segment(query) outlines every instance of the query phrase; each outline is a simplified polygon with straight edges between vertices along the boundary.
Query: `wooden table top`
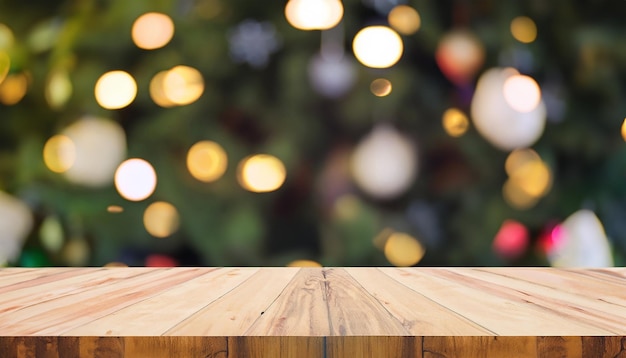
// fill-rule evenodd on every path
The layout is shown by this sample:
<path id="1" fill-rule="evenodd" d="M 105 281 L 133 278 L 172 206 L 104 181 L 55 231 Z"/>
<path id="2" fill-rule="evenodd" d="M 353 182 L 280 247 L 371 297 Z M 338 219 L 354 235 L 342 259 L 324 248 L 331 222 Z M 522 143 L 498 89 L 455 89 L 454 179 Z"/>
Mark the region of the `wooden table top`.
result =
<path id="1" fill-rule="evenodd" d="M 449 337 L 485 337 L 488 341 L 511 337 L 626 337 L 626 268 L 590 269 L 520 268 L 195 268 L 0 268 L 0 337 L 247 337 L 433 337 L 440 340 Z M 616 353 L 626 344 L 626 339 L 613 342 Z M 425 340 L 418 342 L 423 352 Z"/>

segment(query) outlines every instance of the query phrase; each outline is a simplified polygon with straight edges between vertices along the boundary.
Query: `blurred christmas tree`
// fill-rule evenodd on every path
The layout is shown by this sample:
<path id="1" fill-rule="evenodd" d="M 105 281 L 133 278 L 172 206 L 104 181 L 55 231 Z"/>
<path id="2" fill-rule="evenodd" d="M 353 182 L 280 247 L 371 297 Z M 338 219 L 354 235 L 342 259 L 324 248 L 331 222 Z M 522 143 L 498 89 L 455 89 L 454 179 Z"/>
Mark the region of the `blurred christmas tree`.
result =
<path id="1" fill-rule="evenodd" d="M 113 262 L 135 265 L 284 265 L 294 260 L 313 260 L 324 265 L 598 265 L 623 264 L 626 250 L 626 147 L 620 130 L 626 111 L 625 1 L 406 1 L 400 0 L 252 2 L 239 0 L 37 0 L 0 3 L 0 264 L 30 266 L 53 265 L 102 265 Z"/>

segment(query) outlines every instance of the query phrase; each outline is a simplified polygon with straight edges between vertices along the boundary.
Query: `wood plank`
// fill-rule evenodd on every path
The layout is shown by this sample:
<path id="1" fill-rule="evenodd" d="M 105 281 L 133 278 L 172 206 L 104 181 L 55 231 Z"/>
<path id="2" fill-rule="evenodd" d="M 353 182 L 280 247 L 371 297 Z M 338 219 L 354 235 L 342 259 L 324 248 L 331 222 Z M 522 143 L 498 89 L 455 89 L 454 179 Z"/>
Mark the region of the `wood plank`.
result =
<path id="1" fill-rule="evenodd" d="M 36 286 L 41 283 L 48 282 L 53 282 L 62 277 L 57 275 L 65 275 L 65 277 L 77 276 L 82 271 L 86 273 L 94 271 L 94 268 L 46 268 L 39 271 L 34 269 L 25 271 L 20 274 L 20 271 L 15 269 L 11 270 L 13 274 L 0 277 L 0 293 L 12 291 L 26 287 Z"/>
<path id="2" fill-rule="evenodd" d="M 429 298 L 443 305 L 499 335 L 520 336 L 545 336 L 554 335 L 554 331 L 566 336 L 597 335 L 614 335 L 609 330 L 603 329 L 565 317 L 561 316 L 560 312 L 556 312 L 539 307 L 529 302 L 512 297 L 506 297 L 474 287 L 459 279 L 444 278 L 437 274 L 437 270 L 445 273 L 448 269 L 413 269 L 381 268 L 382 272 Z"/>
<path id="3" fill-rule="evenodd" d="M 167 331 L 163 334 L 176 336 L 187 335 L 220 336 L 239 336 L 244 334 L 252 325 L 274 302 L 300 269 L 296 268 L 264 268 L 253 275 L 237 287 Z"/>
<path id="4" fill-rule="evenodd" d="M 40 337 L 0 337 L 0 358 L 21 358 L 32 357 L 59 358 L 78 357 L 82 358 L 141 357 L 160 358 L 183 357 L 205 357 L 228 358 L 228 345 L 226 337 L 140 337 L 127 336 L 123 337 L 68 337 L 42 336 Z"/>
<path id="5" fill-rule="evenodd" d="M 558 290 L 575 294 L 586 295 L 593 293 L 598 296 L 601 300 L 626 307 L 626 294 L 624 291 L 624 286 L 626 282 L 610 282 L 591 276 L 585 276 L 583 270 L 546 269 L 542 270 L 525 268 L 481 268 L 480 270 L 484 271 L 513 276 L 521 280 L 525 280 L 547 288 L 554 288 Z"/>
<path id="6" fill-rule="evenodd" d="M 331 334 L 338 336 L 354 335 L 407 336 L 411 333 L 379 302 L 370 294 L 342 268 L 329 268 L 321 270 L 326 279 L 325 291 L 327 297 Z"/>
<path id="7" fill-rule="evenodd" d="M 125 307 L 117 311 L 84 324 L 62 333 L 64 335 L 123 336 L 129 335 L 140 336 L 161 335 L 186 318 L 230 291 L 247 279 L 259 270 L 258 268 L 223 268 L 219 269 L 204 269 L 205 274 L 192 278 L 184 283 L 144 300 Z M 158 312 L 158 320 L 153 319 Z M 150 322 L 149 326 L 145 322 Z"/>
<path id="8" fill-rule="evenodd" d="M 510 357 L 543 358 L 547 356 L 537 356 L 536 337 L 500 337 L 496 336 L 492 337 L 484 336 L 437 336 L 435 337 L 424 337 L 423 346 L 423 358 L 451 358 L 455 357 L 472 358 L 499 357 Z"/>
<path id="9" fill-rule="evenodd" d="M 366 290 L 382 304 L 408 331 L 411 335 L 420 336 L 455 335 L 492 335 L 492 332 L 461 315 L 396 281 L 391 279 L 377 268 L 346 268 L 347 272 Z"/>
<path id="10" fill-rule="evenodd" d="M 324 337 L 314 337 L 274 336 L 270 337 L 266 336 L 262 337 L 245 336 L 245 337 L 236 336 L 228 338 L 228 357 L 257 358 L 282 357 L 307 358 L 317 358 L 326 357 L 324 341 Z"/>
<path id="11" fill-rule="evenodd" d="M 626 337 L 612 337 L 582 337 L 582 357 L 615 358 L 626 358 Z"/>
<path id="12" fill-rule="evenodd" d="M 185 282 L 187 279 L 201 275 L 203 271 L 197 268 L 187 269 L 161 269 L 140 270 L 146 273 L 134 276 L 119 281 L 111 287 L 107 285 L 96 286 L 88 290 L 60 297 L 19 309 L 19 310 L 5 313 L 0 316 L 0 332 L 10 332 L 14 335 L 57 335 L 67 330 L 111 313 L 136 302 L 152 296 L 175 285 Z M 124 270 L 130 272 L 136 270 Z"/>
<path id="13" fill-rule="evenodd" d="M 484 292 L 490 292 L 497 296 L 525 301 L 549 311 L 558 312 L 563 316 L 576 321 L 582 321 L 599 328 L 608 330 L 615 334 L 626 334 L 626 326 L 624 322 L 626 318 L 626 308 L 599 300 L 595 297 L 593 292 L 588 291 L 584 294 L 573 294 L 548 287 L 544 287 L 525 281 L 520 280 L 510 275 L 497 274 L 483 270 L 464 269 L 452 271 L 448 270 L 435 270 L 436 273 L 453 280 L 458 278 L 467 284 Z"/>
<path id="14" fill-rule="evenodd" d="M 330 324 L 328 318 L 328 307 L 326 303 L 325 288 L 326 281 L 320 269 L 302 268 L 292 280 L 276 300 L 254 323 L 245 333 L 245 335 L 256 336 L 278 336 L 282 335 L 297 336 L 325 336 L 330 335 Z"/>
<path id="15" fill-rule="evenodd" d="M 422 344 L 422 337 L 400 336 L 354 336 L 344 337 L 334 336 L 327 338 L 327 349 L 325 357 L 332 358 L 357 357 L 364 358 L 403 357 L 419 358 L 423 357 Z"/>
<path id="16" fill-rule="evenodd" d="M 42 276 L 8 286 L 3 287 L 0 291 L 0 314 L 12 310 L 18 310 L 32 305 L 37 304 L 69 295 L 74 295 L 80 292 L 91 290 L 97 287 L 103 287 L 115 284 L 120 280 L 138 276 L 150 272 L 145 270 L 79 269 L 75 271 L 61 271 L 57 273 Z"/>
<path id="17" fill-rule="evenodd" d="M 537 337 L 537 357 L 592 357 L 583 355 L 583 344 L 581 337 L 544 336 L 542 337 Z"/>

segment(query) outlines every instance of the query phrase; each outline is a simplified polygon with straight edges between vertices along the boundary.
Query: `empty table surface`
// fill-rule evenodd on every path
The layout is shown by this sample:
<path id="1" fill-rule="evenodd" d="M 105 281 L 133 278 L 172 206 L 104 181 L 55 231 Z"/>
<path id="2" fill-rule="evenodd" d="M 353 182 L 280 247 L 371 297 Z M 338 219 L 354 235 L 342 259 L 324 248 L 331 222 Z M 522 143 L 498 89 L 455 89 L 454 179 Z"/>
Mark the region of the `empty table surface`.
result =
<path id="1" fill-rule="evenodd" d="M 404 356 L 419 357 L 526 356 L 530 357 L 571 356 L 626 357 L 626 269 L 477 268 L 235 268 L 192 267 L 182 268 L 0 268 L 0 357 L 59 356 L 188 356 L 215 357 L 284 356 L 305 357 Z"/>

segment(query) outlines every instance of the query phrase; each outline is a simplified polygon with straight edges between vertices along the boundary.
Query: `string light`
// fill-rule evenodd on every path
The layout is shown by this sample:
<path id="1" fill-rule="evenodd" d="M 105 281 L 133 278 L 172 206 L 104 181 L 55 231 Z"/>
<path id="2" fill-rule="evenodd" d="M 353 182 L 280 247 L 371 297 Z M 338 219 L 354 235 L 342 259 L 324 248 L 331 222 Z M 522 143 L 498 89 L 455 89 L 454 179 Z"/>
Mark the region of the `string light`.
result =
<path id="1" fill-rule="evenodd" d="M 417 32 L 421 25 L 421 19 L 418 12 L 413 8 L 409 6 L 405 5 L 398 5 L 391 10 L 388 15 L 388 21 L 391 27 L 400 33 L 404 35 L 411 35 Z"/>
<path id="2" fill-rule="evenodd" d="M 374 68 L 387 68 L 392 66 L 399 61 L 403 52 L 403 43 L 401 38 L 395 31 L 388 27 L 384 26 L 369 26 L 359 31 L 354 38 L 353 43 L 353 50 L 356 57 L 363 65 Z"/>
<path id="3" fill-rule="evenodd" d="M 174 24 L 171 18 L 164 14 L 155 12 L 151 12 L 142 15 L 136 19 L 132 26 L 131 35 L 134 42 L 139 48 L 150 50 L 161 48 L 168 44 L 174 35 Z"/>
<path id="4" fill-rule="evenodd" d="M 140 158 L 132 158 L 121 163 L 115 173 L 115 186 L 119 194 L 124 198 L 131 201 L 140 201 L 149 197 L 155 190 L 157 182 L 156 172 L 150 163 Z"/>
<path id="5" fill-rule="evenodd" d="M 126 107 L 135 99 L 137 92 L 137 86 L 133 77 L 127 72 L 117 70 L 105 73 L 97 80 L 95 87 L 95 96 L 99 105 L 106 109 L 120 109 Z"/>
<path id="6" fill-rule="evenodd" d="M 309 260 L 295 260 L 285 265 L 288 267 L 321 267 L 323 266 L 319 263 L 315 261 Z"/>
<path id="7" fill-rule="evenodd" d="M 18 103 L 23 99 L 27 92 L 28 86 L 28 77 L 23 73 L 16 74 L 9 74 L 0 85 L 0 103 L 7 105 L 14 105 Z"/>
<path id="8" fill-rule="evenodd" d="M 217 143 L 210 141 L 200 141 L 193 145 L 189 150 L 187 156 L 187 167 L 191 175 L 198 180 L 205 182 L 211 182 L 220 178 L 225 172 L 227 168 L 227 155 L 223 148 Z"/>
<path id="9" fill-rule="evenodd" d="M 504 98 L 509 105 L 515 110 L 522 113 L 530 112 L 536 109 L 541 101 L 541 92 L 538 84 L 533 78 L 523 75 L 513 75 L 505 80 L 503 87 Z"/>
<path id="10" fill-rule="evenodd" d="M 0 84 L 2 83 L 8 74 L 11 66 L 11 61 L 9 55 L 5 52 L 0 50 Z"/>
<path id="11" fill-rule="evenodd" d="M 197 69 L 188 66 L 180 65 L 174 67 L 165 74 L 163 78 L 163 91 L 168 101 L 177 105 L 187 105 L 192 103 L 199 99 L 204 90 L 204 80 L 201 74 Z"/>
<path id="12" fill-rule="evenodd" d="M 161 201 L 157 201 L 149 205 L 144 212 L 143 219 L 144 226 L 147 232 L 153 236 L 159 238 L 164 238 L 170 236 L 178 230 L 179 226 L 179 215 L 177 209 L 170 203 Z"/>
<path id="13" fill-rule="evenodd" d="M 442 123 L 443 127 L 447 134 L 453 137 L 459 137 L 463 135 L 468 130 L 469 126 L 469 120 L 467 116 L 463 112 L 456 108 L 450 108 L 445 111 L 442 117 Z"/>
<path id="14" fill-rule="evenodd" d="M 335 27 L 342 19 L 344 10 L 341 1 L 335 0 L 291 0 L 287 2 L 285 9 L 285 16 L 291 26 L 301 30 L 325 30 Z"/>
<path id="15" fill-rule="evenodd" d="M 56 173 L 63 173 L 70 169 L 73 165 L 76 159 L 76 149 L 73 141 L 67 135 L 55 135 L 48 140 L 44 146 L 43 153 L 44 164 L 52 171 Z"/>
<path id="16" fill-rule="evenodd" d="M 528 17 L 524 16 L 520 16 L 515 18 L 511 21 L 510 28 L 511 33 L 516 40 L 523 43 L 531 43 L 536 40 L 537 34 L 537 29 L 536 25 L 534 21 Z"/>
<path id="17" fill-rule="evenodd" d="M 415 238 L 408 234 L 399 232 L 393 232 L 387 239 L 384 248 L 384 254 L 388 261 L 395 266 L 412 266 L 418 263 L 423 257 L 425 253 L 425 250 L 421 243 Z"/>
<path id="18" fill-rule="evenodd" d="M 283 163 L 277 158 L 273 156 L 265 154 L 258 154 L 243 159 L 240 163 L 238 169 L 238 180 L 242 187 L 253 192 L 269 192 L 274 191 L 280 188 L 284 182 L 286 177 L 286 170 Z"/>
<path id="19" fill-rule="evenodd" d="M 372 81 L 371 86 L 370 84 L 370 89 L 373 94 L 378 97 L 384 97 L 390 94 L 392 90 L 392 83 L 388 80 L 384 78 L 380 78 Z"/>

